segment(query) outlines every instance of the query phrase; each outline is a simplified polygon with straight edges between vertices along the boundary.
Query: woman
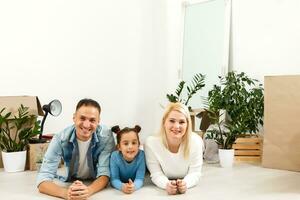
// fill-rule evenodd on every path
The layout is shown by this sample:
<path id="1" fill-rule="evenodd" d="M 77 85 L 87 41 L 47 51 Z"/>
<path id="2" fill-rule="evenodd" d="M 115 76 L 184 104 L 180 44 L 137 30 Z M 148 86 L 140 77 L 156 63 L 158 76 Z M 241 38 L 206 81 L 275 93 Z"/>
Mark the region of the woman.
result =
<path id="1" fill-rule="evenodd" d="M 203 160 L 202 153 L 203 142 L 200 136 L 191 132 L 191 119 L 187 107 L 180 103 L 170 103 L 168 107 L 167 107 L 163 116 L 159 135 L 155 136 L 149 136 L 146 141 L 144 149 L 146 156 L 146 163 L 151 175 L 151 179 L 154 184 L 163 189 L 169 194 L 185 193 L 187 189 L 196 185 L 200 179 Z"/>

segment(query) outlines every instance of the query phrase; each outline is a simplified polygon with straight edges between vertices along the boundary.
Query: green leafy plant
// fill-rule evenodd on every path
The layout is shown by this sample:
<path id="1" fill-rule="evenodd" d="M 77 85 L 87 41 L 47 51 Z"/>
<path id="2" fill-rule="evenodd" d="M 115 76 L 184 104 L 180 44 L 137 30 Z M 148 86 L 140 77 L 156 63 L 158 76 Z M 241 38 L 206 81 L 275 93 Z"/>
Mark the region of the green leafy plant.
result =
<path id="1" fill-rule="evenodd" d="M 197 93 L 197 91 L 198 91 L 205 86 L 204 82 L 205 78 L 205 76 L 200 73 L 194 75 L 190 85 L 186 86 L 186 82 L 185 81 L 181 81 L 178 85 L 176 91 L 175 89 L 175 94 L 168 94 L 166 95 L 167 99 L 171 102 L 180 102 L 186 105 L 188 105 L 189 100 L 191 99 L 193 95 Z M 186 97 L 183 97 L 183 94 L 182 94 L 185 89 L 186 91 Z"/>
<path id="2" fill-rule="evenodd" d="M 24 107 L 21 103 L 21 105 L 18 109 L 17 115 L 12 116 L 11 111 L 4 114 L 6 108 L 2 108 L 0 112 L 0 150 L 8 152 L 14 152 L 21 151 L 25 150 L 28 144 L 30 139 L 34 137 L 40 133 L 40 121 L 37 121 L 37 117 L 33 115 L 29 115 L 29 107 Z"/>
<path id="3" fill-rule="evenodd" d="M 244 135 L 247 133 L 255 133 L 259 130 L 259 126 L 263 124 L 264 102 L 263 87 L 257 80 L 249 78 L 244 72 L 240 73 L 233 72 L 229 72 L 226 77 L 220 77 L 220 81 L 221 85 L 214 85 L 213 89 L 209 91 L 207 100 L 208 108 L 211 114 L 211 118 L 218 127 L 218 123 L 221 123 L 224 130 L 218 128 L 211 130 L 207 137 L 212 138 L 222 147 L 219 148 L 230 148 L 235 141 L 236 138 Z M 224 121 L 214 121 L 218 118 L 216 114 L 221 112 L 223 110 L 226 116 Z"/>
<path id="4" fill-rule="evenodd" d="M 213 139 L 218 145 L 220 149 L 231 149 L 234 142 L 235 142 L 236 138 L 240 136 L 241 134 L 234 132 L 233 133 L 230 129 L 230 125 L 224 120 L 226 119 L 221 119 L 221 116 L 225 113 L 221 114 L 220 115 L 220 111 L 215 112 L 209 111 L 208 110 L 208 115 L 210 118 L 212 124 L 214 124 L 214 128 L 212 129 L 207 130 L 206 137 L 206 139 Z"/>

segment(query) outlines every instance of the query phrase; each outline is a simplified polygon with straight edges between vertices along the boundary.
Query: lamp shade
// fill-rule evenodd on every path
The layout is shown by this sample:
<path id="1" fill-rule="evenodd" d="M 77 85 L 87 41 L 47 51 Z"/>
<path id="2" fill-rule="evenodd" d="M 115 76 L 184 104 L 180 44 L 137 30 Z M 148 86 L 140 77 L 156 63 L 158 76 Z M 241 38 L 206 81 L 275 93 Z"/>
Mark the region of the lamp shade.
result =
<path id="1" fill-rule="evenodd" d="M 58 100 L 54 100 L 49 103 L 50 110 L 49 108 L 49 113 L 54 116 L 56 116 L 60 115 L 60 114 L 62 111 L 62 105 L 60 101 Z"/>
<path id="2" fill-rule="evenodd" d="M 43 105 L 42 109 L 43 109 L 45 113 L 43 118 L 42 120 L 40 134 L 38 139 L 33 139 L 29 142 L 34 143 L 43 143 L 47 141 L 43 138 L 42 138 L 44 126 L 45 121 L 49 113 L 54 116 L 58 116 L 62 111 L 62 105 L 60 101 L 55 99 L 56 100 L 52 100 L 49 104 Z"/>

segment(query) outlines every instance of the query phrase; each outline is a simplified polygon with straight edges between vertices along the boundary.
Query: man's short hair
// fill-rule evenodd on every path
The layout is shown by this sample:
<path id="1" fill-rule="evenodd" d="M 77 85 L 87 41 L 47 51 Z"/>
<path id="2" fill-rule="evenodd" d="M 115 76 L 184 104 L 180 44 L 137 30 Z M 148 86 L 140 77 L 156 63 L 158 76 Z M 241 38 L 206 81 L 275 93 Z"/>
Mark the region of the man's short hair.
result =
<path id="1" fill-rule="evenodd" d="M 99 115 L 101 112 L 101 108 L 98 102 L 92 99 L 87 98 L 83 98 L 85 99 L 82 99 L 78 102 L 76 107 L 76 111 L 83 106 L 92 106 L 96 108 L 97 108 L 98 112 L 99 110 Z"/>

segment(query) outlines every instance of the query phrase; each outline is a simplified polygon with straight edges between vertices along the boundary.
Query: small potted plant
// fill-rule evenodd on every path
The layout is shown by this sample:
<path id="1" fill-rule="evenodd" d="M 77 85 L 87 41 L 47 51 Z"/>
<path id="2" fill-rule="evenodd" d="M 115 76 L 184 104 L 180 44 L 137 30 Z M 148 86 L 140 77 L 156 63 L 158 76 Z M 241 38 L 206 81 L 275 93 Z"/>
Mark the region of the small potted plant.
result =
<path id="1" fill-rule="evenodd" d="M 239 134 L 235 134 L 235 132 L 230 131 L 228 122 L 225 121 L 225 119 L 221 119 L 224 114 L 221 110 L 214 111 L 208 110 L 207 112 L 213 126 L 209 128 L 206 133 L 206 139 L 210 139 L 215 141 L 216 142 L 218 146 L 219 160 L 222 167 L 231 167 L 233 164 L 234 155 L 234 151 L 232 148 L 232 146 Z"/>
<path id="2" fill-rule="evenodd" d="M 21 103 L 21 105 L 18 109 L 18 114 L 13 116 L 11 112 L 6 112 L 6 108 L 2 108 L 0 111 L 0 148 L 2 152 L 2 158 L 4 166 L 5 171 L 9 172 L 24 171 L 25 167 L 27 147 L 30 139 L 36 136 L 40 133 L 40 126 L 36 116 L 30 115 L 28 111 L 29 109 L 28 107 L 24 107 Z"/>
<path id="3" fill-rule="evenodd" d="M 208 131 L 207 137 L 215 140 L 219 146 L 219 149 L 231 149 L 233 144 L 237 138 L 246 134 L 256 133 L 259 129 L 259 126 L 263 124 L 264 101 L 263 90 L 262 86 L 257 80 L 249 78 L 244 72 L 240 73 L 230 72 L 224 77 L 220 77 L 221 85 L 214 85 L 213 89 L 209 91 L 207 102 L 210 117 L 215 126 L 212 130 Z M 221 114 L 218 113 L 223 113 L 224 117 L 221 121 L 220 118 Z"/>

